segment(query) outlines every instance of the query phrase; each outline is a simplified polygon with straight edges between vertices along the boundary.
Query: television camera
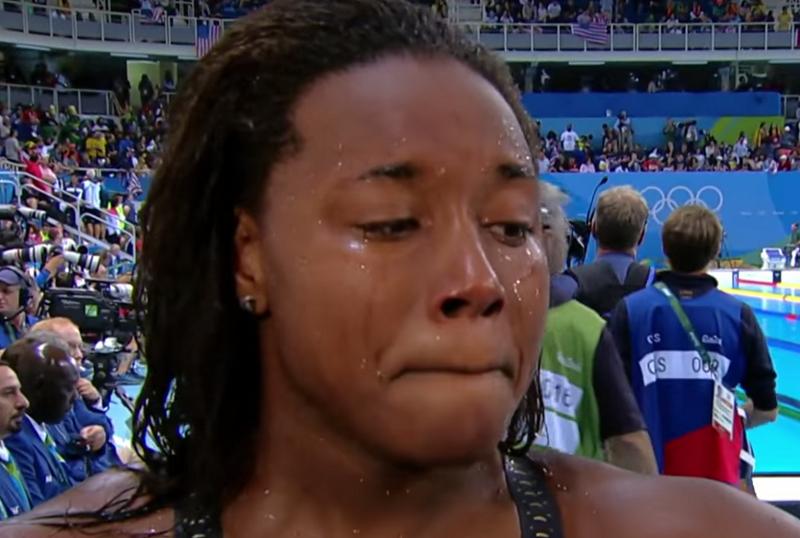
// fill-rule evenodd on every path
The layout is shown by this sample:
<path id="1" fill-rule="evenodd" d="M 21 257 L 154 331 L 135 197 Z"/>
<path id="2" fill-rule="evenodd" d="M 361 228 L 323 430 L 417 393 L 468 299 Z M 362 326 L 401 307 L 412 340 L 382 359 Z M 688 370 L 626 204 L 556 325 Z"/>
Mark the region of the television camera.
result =
<path id="1" fill-rule="evenodd" d="M 131 284 L 121 284 L 113 281 L 97 279 L 86 279 L 90 289 L 61 288 L 50 288 L 45 292 L 39 307 L 39 315 L 43 317 L 66 317 L 77 325 L 85 342 L 91 347 L 83 359 L 91 364 L 91 381 L 101 393 L 106 405 L 112 394 L 116 394 L 125 405 L 131 407 L 132 403 L 125 393 L 118 389 L 118 373 L 125 351 L 136 336 L 137 324 L 132 298 L 133 288 Z"/>

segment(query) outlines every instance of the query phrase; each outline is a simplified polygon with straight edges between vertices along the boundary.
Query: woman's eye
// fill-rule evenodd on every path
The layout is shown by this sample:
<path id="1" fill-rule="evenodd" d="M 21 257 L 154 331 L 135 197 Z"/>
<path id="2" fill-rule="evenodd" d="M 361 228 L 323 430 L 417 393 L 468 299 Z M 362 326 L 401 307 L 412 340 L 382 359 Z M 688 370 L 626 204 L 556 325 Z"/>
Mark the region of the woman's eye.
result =
<path id="1" fill-rule="evenodd" d="M 382 240 L 386 241 L 399 240 L 404 238 L 420 228 L 420 224 L 418 220 L 410 218 L 400 219 L 368 223 L 357 226 L 363 233 L 364 240 Z"/>
<path id="2" fill-rule="evenodd" d="M 530 225 L 523 223 L 517 223 L 509 222 L 507 223 L 497 223 L 489 225 L 488 229 L 497 240 L 510 246 L 516 247 L 521 246 L 525 243 L 534 230 Z"/>

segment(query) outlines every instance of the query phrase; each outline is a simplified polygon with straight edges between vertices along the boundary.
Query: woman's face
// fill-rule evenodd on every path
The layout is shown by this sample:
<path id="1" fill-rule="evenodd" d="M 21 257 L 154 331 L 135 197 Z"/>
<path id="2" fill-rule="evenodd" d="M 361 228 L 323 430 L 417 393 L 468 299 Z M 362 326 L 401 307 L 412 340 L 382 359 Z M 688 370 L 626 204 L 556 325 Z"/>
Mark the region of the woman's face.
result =
<path id="1" fill-rule="evenodd" d="M 298 100 L 293 121 L 300 139 L 299 149 L 273 169 L 257 223 L 244 217 L 237 232 L 239 295 L 255 295 L 272 313 L 262 325 L 261 341 L 265 364 L 266 404 L 299 422 L 343 436 L 385 459 L 421 465 L 470 461 L 493 454 L 534 374 L 548 301 L 548 271 L 541 243 L 538 191 L 531 155 L 513 111 L 489 82 L 456 61 L 392 57 L 319 80 Z"/>

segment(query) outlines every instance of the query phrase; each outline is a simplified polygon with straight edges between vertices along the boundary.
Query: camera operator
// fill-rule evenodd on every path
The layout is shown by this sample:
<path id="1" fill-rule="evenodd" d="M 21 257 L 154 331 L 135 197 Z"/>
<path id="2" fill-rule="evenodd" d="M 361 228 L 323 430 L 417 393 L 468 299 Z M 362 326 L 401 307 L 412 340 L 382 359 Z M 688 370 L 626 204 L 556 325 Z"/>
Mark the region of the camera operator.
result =
<path id="1" fill-rule="evenodd" d="M 75 387 L 79 397 L 75 399 L 72 409 L 62 421 L 49 427 L 59 452 L 65 458 L 72 478 L 77 482 L 121 463 L 112 442 L 114 432 L 112 423 L 106 415 L 101 395 L 88 378 L 80 377 L 77 381 Z M 84 344 L 79 328 L 68 318 L 51 318 L 38 322 L 31 330 L 30 335 L 36 335 L 44 332 L 56 335 L 65 342 L 71 355 L 80 366 L 84 358 L 83 349 Z"/>
<path id="2" fill-rule="evenodd" d="M 66 261 L 64 255 L 59 253 L 61 250 L 55 250 L 53 254 L 50 255 L 36 278 L 36 284 L 40 290 L 46 288 L 49 283 L 66 265 Z"/>
<path id="3" fill-rule="evenodd" d="M 27 313 L 27 309 L 33 305 L 36 292 L 36 286 L 28 276 L 19 268 L 12 266 L 2 266 L 0 270 L 0 316 L 2 316 L 2 331 L 0 331 L 0 349 L 4 349 L 27 333 L 28 328 L 37 321 L 33 316 Z"/>

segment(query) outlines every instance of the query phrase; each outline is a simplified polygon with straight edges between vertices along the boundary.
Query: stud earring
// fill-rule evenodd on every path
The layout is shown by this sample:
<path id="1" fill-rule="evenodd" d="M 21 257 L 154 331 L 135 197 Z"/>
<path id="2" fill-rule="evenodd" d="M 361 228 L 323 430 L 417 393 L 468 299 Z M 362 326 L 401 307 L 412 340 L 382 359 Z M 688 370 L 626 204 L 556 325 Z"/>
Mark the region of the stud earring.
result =
<path id="1" fill-rule="evenodd" d="M 255 315 L 256 311 L 256 301 L 255 297 L 249 295 L 240 299 L 240 308 L 251 315 Z"/>

